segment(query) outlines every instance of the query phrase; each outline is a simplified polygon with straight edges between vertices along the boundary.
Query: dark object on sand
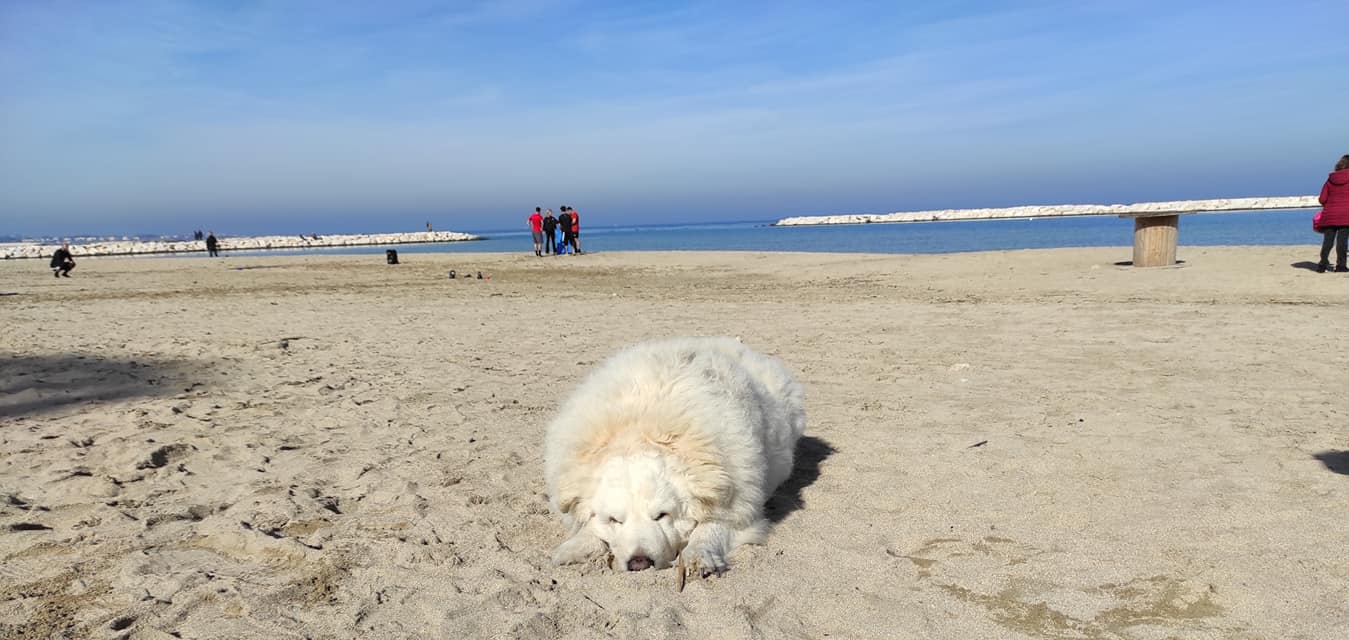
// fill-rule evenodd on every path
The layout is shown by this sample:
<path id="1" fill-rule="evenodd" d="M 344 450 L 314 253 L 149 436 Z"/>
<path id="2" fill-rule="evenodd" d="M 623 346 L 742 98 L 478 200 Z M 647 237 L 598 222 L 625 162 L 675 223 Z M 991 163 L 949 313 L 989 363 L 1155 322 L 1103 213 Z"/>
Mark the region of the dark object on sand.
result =
<path id="1" fill-rule="evenodd" d="M 478 271 L 476 274 L 476 279 L 483 279 L 483 275 L 481 271 Z"/>
<path id="2" fill-rule="evenodd" d="M 54 277 L 70 277 L 69 273 L 76 265 L 69 248 L 68 243 L 63 243 L 61 247 L 54 251 L 49 267 L 53 269 Z"/>
<path id="3" fill-rule="evenodd" d="M 392 249 L 388 249 L 386 252 L 386 260 L 387 264 L 394 265 L 399 264 L 399 262 L 397 250 Z"/>
<path id="4" fill-rule="evenodd" d="M 986 440 L 982 441 L 978 442 L 969 446 L 969 447 L 966 448 L 973 448 L 980 447 L 986 445 L 990 441 Z"/>
<path id="5" fill-rule="evenodd" d="M 457 275 L 455 270 L 450 270 L 448 274 L 448 278 L 451 279 L 456 279 Z"/>

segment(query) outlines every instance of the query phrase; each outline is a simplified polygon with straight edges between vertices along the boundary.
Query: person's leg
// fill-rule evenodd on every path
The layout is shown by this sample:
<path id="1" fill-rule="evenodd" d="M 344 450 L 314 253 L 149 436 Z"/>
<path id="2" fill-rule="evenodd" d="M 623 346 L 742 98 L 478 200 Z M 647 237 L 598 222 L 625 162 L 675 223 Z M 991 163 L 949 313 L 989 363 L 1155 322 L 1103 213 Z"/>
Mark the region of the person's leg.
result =
<path id="1" fill-rule="evenodd" d="M 1336 267 L 1336 272 L 1342 272 L 1349 271 L 1349 266 L 1346 262 L 1349 252 L 1349 226 L 1340 226 L 1336 233 L 1336 256 L 1337 260 Z"/>
<path id="2" fill-rule="evenodd" d="M 1317 272 L 1325 272 L 1329 266 L 1329 257 L 1331 249 L 1335 241 L 1336 232 L 1334 228 L 1327 228 L 1322 230 L 1323 236 L 1323 241 L 1320 253 L 1320 259 L 1317 268 Z"/>

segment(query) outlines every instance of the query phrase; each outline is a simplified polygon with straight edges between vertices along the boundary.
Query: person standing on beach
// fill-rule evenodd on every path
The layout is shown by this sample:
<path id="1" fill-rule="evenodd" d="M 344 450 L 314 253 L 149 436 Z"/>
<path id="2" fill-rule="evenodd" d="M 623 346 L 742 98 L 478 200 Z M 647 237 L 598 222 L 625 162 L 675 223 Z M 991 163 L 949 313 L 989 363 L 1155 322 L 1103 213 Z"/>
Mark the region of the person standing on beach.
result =
<path id="1" fill-rule="evenodd" d="M 558 222 L 551 208 L 545 211 L 545 216 L 542 223 L 544 235 L 544 254 L 551 254 L 555 251 L 556 237 L 556 230 Z"/>
<path id="2" fill-rule="evenodd" d="M 572 215 L 568 212 L 568 207 L 564 205 L 560 209 L 561 213 L 558 218 L 558 225 L 562 232 L 563 240 L 560 251 L 557 253 L 560 255 L 569 252 L 571 243 L 572 225 Z"/>
<path id="3" fill-rule="evenodd" d="M 574 255 L 582 255 L 579 239 L 579 215 L 571 206 L 566 208 L 571 217 L 571 226 L 570 243 Z"/>
<path id="4" fill-rule="evenodd" d="M 543 238 L 542 224 L 543 220 L 540 207 L 536 207 L 532 215 L 529 216 L 528 220 L 530 227 L 533 243 L 534 255 L 541 257 L 542 255 L 541 245 Z"/>
<path id="5" fill-rule="evenodd" d="M 1349 272 L 1349 265 L 1346 260 L 1349 249 L 1349 155 L 1344 155 L 1335 166 L 1334 171 L 1330 173 L 1320 193 L 1319 201 L 1322 205 L 1320 229 L 1324 236 L 1317 272 L 1324 273 L 1329 267 L 1329 256 L 1331 248 L 1335 247 L 1337 259 L 1334 272 Z"/>
<path id="6" fill-rule="evenodd" d="M 213 232 L 214 231 L 210 231 L 207 236 L 205 242 L 209 257 L 218 257 L 218 241 Z"/>
<path id="7" fill-rule="evenodd" d="M 69 278 L 69 272 L 74 268 L 76 264 L 70 251 L 68 242 L 63 242 L 61 247 L 54 252 L 49 266 L 53 269 L 54 277 L 65 277 Z"/>

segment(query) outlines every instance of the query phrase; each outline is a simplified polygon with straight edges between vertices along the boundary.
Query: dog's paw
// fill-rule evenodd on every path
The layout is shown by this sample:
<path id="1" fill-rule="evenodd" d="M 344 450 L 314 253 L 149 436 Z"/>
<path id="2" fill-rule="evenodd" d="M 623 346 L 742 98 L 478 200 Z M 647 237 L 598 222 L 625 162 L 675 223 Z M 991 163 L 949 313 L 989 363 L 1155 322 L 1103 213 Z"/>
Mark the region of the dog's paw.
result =
<path id="1" fill-rule="evenodd" d="M 683 554 L 685 564 L 693 574 L 703 578 L 713 575 L 722 576 L 730 567 L 723 550 L 714 546 L 704 546 L 696 549 L 689 546 Z"/>
<path id="2" fill-rule="evenodd" d="M 728 556 L 730 548 L 730 537 L 729 530 L 717 523 L 699 525 L 692 533 L 688 543 L 681 554 L 685 564 L 694 574 L 704 578 L 710 575 L 722 576 L 729 568 Z"/>
<path id="3" fill-rule="evenodd" d="M 592 534 L 583 530 L 561 544 L 555 549 L 552 555 L 552 564 L 559 565 L 582 563 L 594 558 L 600 557 L 607 554 L 608 550 L 604 542 Z"/>

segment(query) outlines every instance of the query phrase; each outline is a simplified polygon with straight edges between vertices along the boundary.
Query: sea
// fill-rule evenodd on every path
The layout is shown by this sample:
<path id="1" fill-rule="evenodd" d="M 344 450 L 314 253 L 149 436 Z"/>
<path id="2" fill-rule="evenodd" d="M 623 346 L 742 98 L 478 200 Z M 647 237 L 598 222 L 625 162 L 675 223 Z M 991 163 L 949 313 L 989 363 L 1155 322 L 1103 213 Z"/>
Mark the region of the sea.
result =
<path id="1" fill-rule="evenodd" d="M 582 249 L 588 253 L 619 251 L 716 251 L 870 253 L 949 253 L 1003 250 L 1132 245 L 1133 221 L 1111 215 L 1023 219 L 775 227 L 769 220 L 687 224 L 583 226 L 581 236 Z M 1295 245 L 1320 244 L 1321 236 L 1311 230 L 1312 209 L 1247 212 L 1200 213 L 1181 216 L 1178 237 L 1179 246 L 1248 245 Z M 455 229 L 484 237 L 478 241 L 271 251 L 267 254 L 382 254 L 390 247 L 404 253 L 532 252 L 532 240 L 527 229 Z"/>

